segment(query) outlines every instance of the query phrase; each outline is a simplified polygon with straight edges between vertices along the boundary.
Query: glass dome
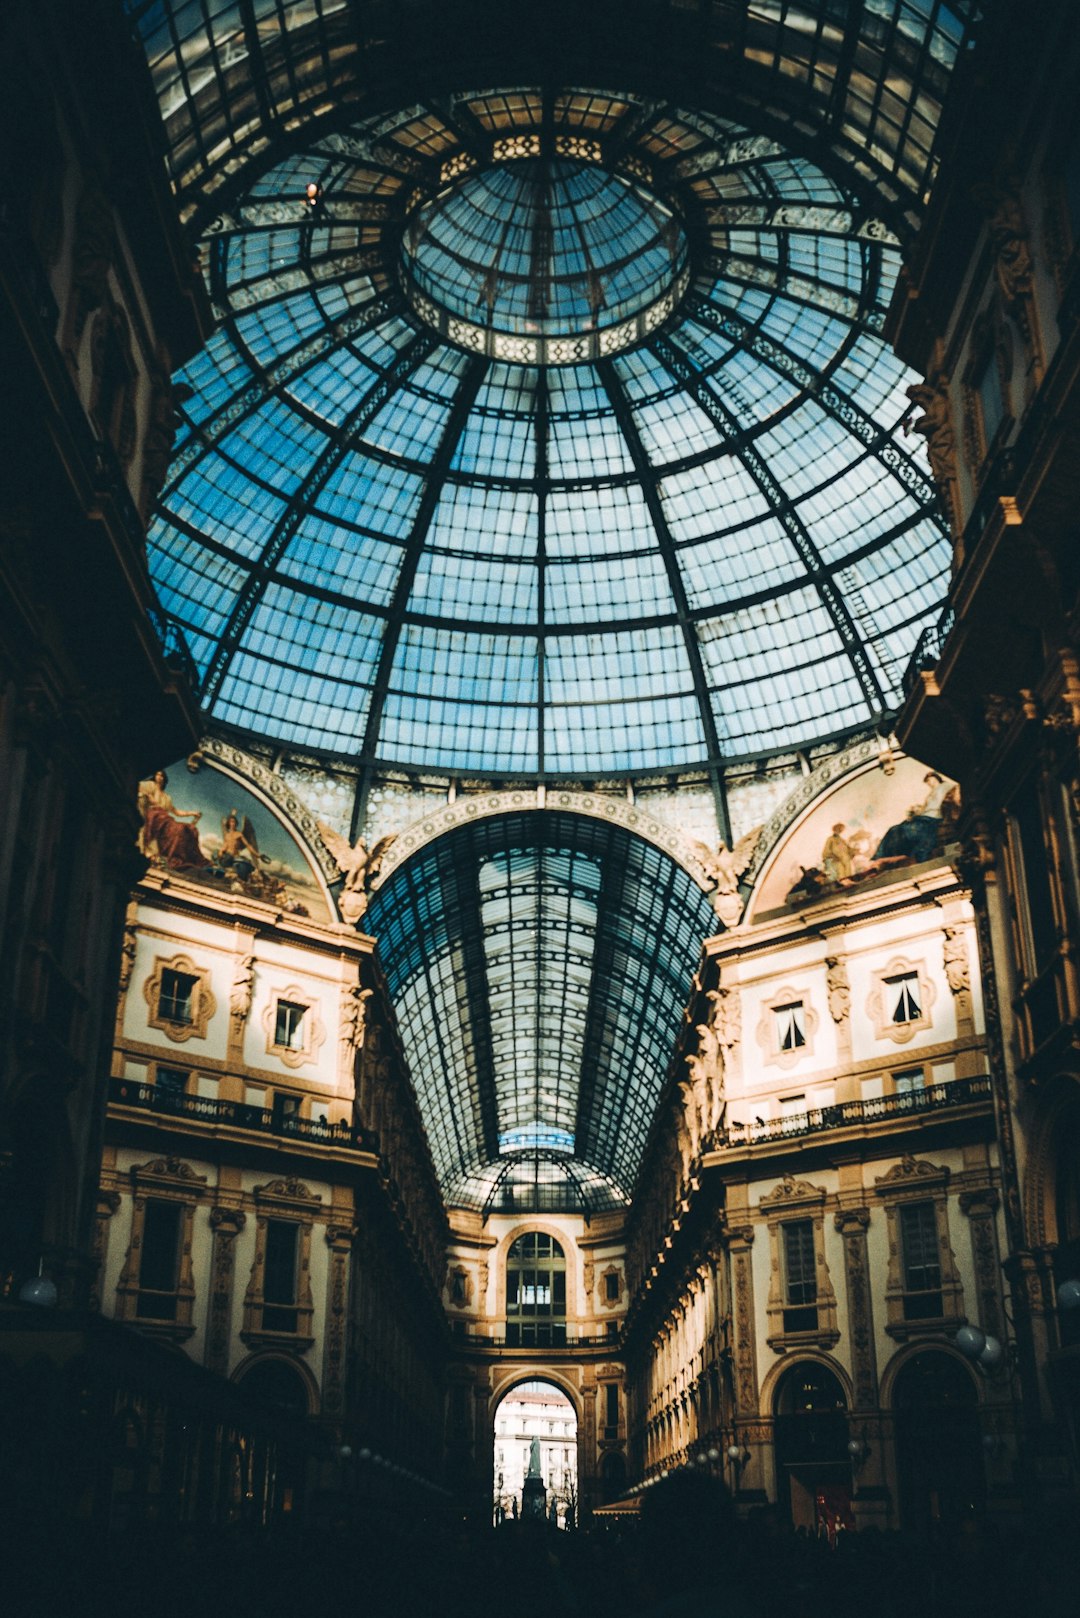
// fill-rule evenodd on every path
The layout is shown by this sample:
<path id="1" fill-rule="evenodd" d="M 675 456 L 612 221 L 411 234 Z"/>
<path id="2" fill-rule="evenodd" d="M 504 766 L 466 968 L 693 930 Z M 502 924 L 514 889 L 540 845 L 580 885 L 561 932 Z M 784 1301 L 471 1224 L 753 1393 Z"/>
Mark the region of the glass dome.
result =
<path id="1" fill-rule="evenodd" d="M 339 760 L 494 777 L 580 777 L 706 767 L 802 747 L 888 721 L 915 638 L 939 611 L 950 554 L 917 441 L 905 434 L 907 377 L 881 336 L 899 261 L 895 235 L 851 181 L 732 121 L 628 95 L 520 90 L 464 94 L 313 138 L 245 185 L 203 236 L 204 269 L 221 325 L 205 351 L 183 371 L 176 455 L 149 540 L 152 575 L 166 610 L 183 626 L 204 681 L 204 706 L 212 721 Z"/>

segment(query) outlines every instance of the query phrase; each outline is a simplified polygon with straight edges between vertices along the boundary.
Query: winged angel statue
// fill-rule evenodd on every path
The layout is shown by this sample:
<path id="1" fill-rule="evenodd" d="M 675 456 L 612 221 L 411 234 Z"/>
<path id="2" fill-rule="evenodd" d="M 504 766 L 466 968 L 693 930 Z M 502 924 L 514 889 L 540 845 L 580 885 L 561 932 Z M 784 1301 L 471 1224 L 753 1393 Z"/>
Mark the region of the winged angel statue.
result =
<path id="1" fill-rule="evenodd" d="M 362 840 L 352 844 L 327 824 L 321 821 L 317 823 L 323 839 L 336 861 L 345 879 L 339 902 L 340 911 L 344 920 L 351 925 L 357 925 L 368 907 L 370 891 L 378 875 L 382 860 L 397 834 L 391 834 L 379 840 L 369 852 Z"/>
<path id="2" fill-rule="evenodd" d="M 751 862 L 763 829 L 761 824 L 743 835 L 730 850 L 723 841 L 715 851 L 699 841 L 693 843 L 694 854 L 714 884 L 709 897 L 716 913 L 725 926 L 734 926 L 739 921 L 743 907 L 743 900 L 738 891 L 739 881 Z"/>

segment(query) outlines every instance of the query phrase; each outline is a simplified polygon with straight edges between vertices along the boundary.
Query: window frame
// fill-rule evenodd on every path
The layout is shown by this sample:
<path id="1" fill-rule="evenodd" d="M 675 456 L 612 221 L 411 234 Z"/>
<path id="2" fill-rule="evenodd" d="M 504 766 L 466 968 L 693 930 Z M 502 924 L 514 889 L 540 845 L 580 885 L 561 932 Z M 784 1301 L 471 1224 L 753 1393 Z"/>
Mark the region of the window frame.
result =
<path id="1" fill-rule="evenodd" d="M 952 1246 L 949 1222 L 949 1168 L 907 1155 L 875 1181 L 875 1193 L 886 1213 L 889 1258 L 885 1290 L 886 1332 L 898 1341 L 935 1332 L 954 1331 L 965 1321 L 962 1280 Z M 908 1289 L 901 1210 L 914 1204 L 928 1204 L 933 1208 L 940 1267 L 940 1308 L 928 1314 L 914 1311 L 913 1301 L 928 1295 Z"/>
<path id="2" fill-rule="evenodd" d="M 898 1044 L 907 1044 L 917 1033 L 932 1030 L 932 1011 L 937 998 L 937 990 L 925 962 L 896 956 L 872 974 L 872 987 L 866 1003 L 866 1010 L 878 1040 L 886 1039 Z M 893 1020 L 890 990 L 893 984 L 903 978 L 914 978 L 917 984 L 919 1013 L 916 1017 L 897 1022 Z"/>
<path id="3" fill-rule="evenodd" d="M 195 1214 L 200 1199 L 205 1195 L 208 1183 L 205 1176 L 198 1176 L 188 1164 L 174 1158 L 162 1158 L 131 1168 L 132 1223 L 129 1244 L 116 1289 L 116 1318 L 138 1325 L 139 1329 L 180 1343 L 193 1335 L 196 1292 L 192 1258 Z M 151 1202 L 172 1204 L 178 1208 L 176 1278 L 172 1292 L 142 1287 L 143 1244 L 146 1232 L 147 1205 Z M 167 1317 L 140 1312 L 139 1304 L 142 1294 L 155 1297 L 174 1296 L 175 1308 Z"/>
<path id="4" fill-rule="evenodd" d="M 319 1011 L 319 1003 L 316 997 L 299 985 L 293 983 L 285 986 L 272 988 L 262 1014 L 262 1022 L 266 1040 L 266 1053 L 276 1058 L 289 1069 L 296 1069 L 314 1061 L 327 1035 Z M 303 1013 L 299 1026 L 303 1029 L 303 1037 L 299 1045 L 278 1043 L 278 1030 L 280 1011 L 285 1007 Z"/>
<path id="5" fill-rule="evenodd" d="M 837 1302 L 828 1267 L 825 1238 L 825 1214 L 828 1195 L 825 1189 L 786 1175 L 775 1188 L 760 1199 L 759 1212 L 767 1222 L 770 1251 L 770 1289 L 766 1305 L 767 1343 L 779 1355 L 794 1347 L 816 1346 L 829 1350 L 838 1342 L 840 1334 L 837 1317 Z M 812 1243 L 815 1293 L 813 1322 L 795 1324 L 791 1318 L 792 1307 L 788 1300 L 787 1258 L 785 1227 L 809 1224 Z"/>
<path id="6" fill-rule="evenodd" d="M 164 1034 L 172 1043 L 184 1043 L 192 1039 L 206 1039 L 209 1024 L 218 1007 L 210 986 L 211 975 L 209 968 L 201 967 L 188 954 L 180 953 L 169 957 L 155 956 L 154 968 L 143 984 L 143 994 L 149 1009 L 148 1025 Z M 191 1014 L 187 1021 L 181 1021 L 167 1014 L 164 1008 L 164 984 L 166 972 L 192 979 Z"/>

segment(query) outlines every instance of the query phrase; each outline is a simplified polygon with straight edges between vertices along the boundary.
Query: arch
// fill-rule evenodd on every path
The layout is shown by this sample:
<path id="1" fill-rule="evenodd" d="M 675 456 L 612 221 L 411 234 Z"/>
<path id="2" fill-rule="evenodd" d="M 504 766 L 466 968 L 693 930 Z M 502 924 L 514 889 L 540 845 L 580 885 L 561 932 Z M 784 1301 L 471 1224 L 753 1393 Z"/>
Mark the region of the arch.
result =
<path id="1" fill-rule="evenodd" d="M 488 1419 L 493 1420 L 499 1404 L 516 1388 L 530 1382 L 547 1382 L 567 1396 L 573 1408 L 580 1432 L 583 1426 L 584 1409 L 581 1390 L 564 1371 L 544 1364 L 536 1365 L 515 1366 L 507 1372 L 507 1379 L 492 1390 L 488 1403 Z"/>
<path id="2" fill-rule="evenodd" d="M 940 1525 L 953 1528 L 981 1512 L 985 1503 L 986 1475 L 979 1420 L 980 1395 L 973 1376 L 957 1355 L 938 1343 L 922 1344 L 905 1358 L 890 1384 L 901 1525 L 908 1530 L 931 1532 Z"/>
<path id="3" fill-rule="evenodd" d="M 805 1355 L 784 1366 L 771 1382 L 774 1454 L 778 1510 L 796 1527 L 818 1532 L 824 1528 L 832 1539 L 838 1526 L 853 1527 L 850 1458 L 847 1451 L 850 1392 L 837 1366 L 823 1356 Z"/>
<path id="4" fill-rule="evenodd" d="M 968 1361 L 946 1339 L 928 1339 L 924 1338 L 907 1344 L 897 1350 L 881 1372 L 879 1387 L 880 1404 L 883 1409 L 895 1409 L 895 1388 L 897 1379 L 909 1361 L 919 1354 L 931 1349 L 949 1357 L 964 1371 L 979 1402 L 986 1398 L 986 1385 L 979 1380 Z"/>
<path id="5" fill-rule="evenodd" d="M 463 798 L 424 815 L 398 835 L 380 861 L 378 874 L 371 884 L 373 893 L 379 890 L 402 862 L 447 833 L 465 825 L 525 810 L 539 810 L 547 814 L 568 813 L 624 827 L 670 856 L 708 894 L 716 884 L 702 862 L 698 844 L 682 832 L 624 798 L 567 789 L 547 789 L 540 787 L 487 793 Z M 717 931 L 723 930 L 718 919 Z"/>
<path id="6" fill-rule="evenodd" d="M 1034 1117 L 1028 1130 L 1029 1150 L 1023 1190 L 1024 1222 L 1031 1246 L 1041 1246 L 1069 1239 L 1060 1229 L 1060 1171 L 1067 1161 L 1067 1143 L 1080 1118 L 1080 1076 L 1063 1072 L 1040 1088 L 1034 1099 Z"/>
<path id="7" fill-rule="evenodd" d="M 233 1371 L 232 1380 L 250 1394 L 288 1411 L 291 1415 L 308 1416 L 317 1413 L 319 1406 L 319 1393 L 317 1381 L 308 1367 L 296 1358 L 273 1352 L 260 1352 L 249 1356 Z M 303 1409 L 298 1398 L 294 1405 L 287 1398 L 286 1372 L 291 1377 L 303 1395 Z"/>
<path id="8" fill-rule="evenodd" d="M 830 1373 L 838 1382 L 845 1401 L 845 1407 L 850 1410 L 853 1404 L 853 1388 L 849 1374 L 841 1362 L 822 1352 L 808 1349 L 800 1351 L 796 1361 L 783 1356 L 771 1367 L 762 1381 L 759 1396 L 759 1413 L 762 1419 L 769 1420 L 776 1412 L 776 1401 L 779 1384 L 787 1373 L 804 1363 L 814 1363 Z"/>
<path id="9" fill-rule="evenodd" d="M 580 1489 L 585 1459 L 583 1444 L 584 1428 L 579 1402 L 561 1380 L 545 1371 L 523 1378 L 515 1374 L 499 1392 L 491 1409 L 490 1424 L 492 1443 L 492 1502 L 497 1523 L 504 1514 L 517 1515 L 518 1505 L 527 1517 L 542 1512 L 554 1524 L 569 1511 L 576 1517 L 580 1507 Z M 531 1493 L 537 1485 L 527 1483 L 526 1438 L 538 1446 L 543 1490 Z M 506 1434 L 497 1431 L 500 1410 L 519 1397 L 522 1426 Z M 530 1414 L 528 1389 L 540 1394 L 548 1406 Z M 551 1417 L 553 1408 L 563 1412 L 558 1425 L 549 1419 L 545 1428 L 543 1416 Z M 568 1419 L 573 1431 L 562 1430 Z"/>

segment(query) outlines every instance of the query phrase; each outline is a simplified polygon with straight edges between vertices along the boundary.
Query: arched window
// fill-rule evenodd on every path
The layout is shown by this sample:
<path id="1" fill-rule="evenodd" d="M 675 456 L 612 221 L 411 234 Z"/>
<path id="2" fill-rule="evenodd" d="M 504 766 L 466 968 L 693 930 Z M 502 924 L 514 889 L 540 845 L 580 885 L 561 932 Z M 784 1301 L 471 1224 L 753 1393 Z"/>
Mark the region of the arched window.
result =
<path id="1" fill-rule="evenodd" d="M 850 1460 L 847 1450 L 848 1430 L 845 1393 L 837 1377 L 825 1366 L 813 1361 L 802 1361 L 787 1370 L 778 1383 L 775 1400 L 775 1444 L 779 1506 L 795 1527 L 804 1527 L 812 1533 L 826 1531 L 833 1540 L 837 1527 L 852 1528 Z"/>
<path id="2" fill-rule="evenodd" d="M 566 1341 L 566 1261 L 561 1245 L 552 1237 L 542 1232 L 528 1232 L 511 1245 L 507 1261 L 506 1316 L 506 1339 L 509 1346 L 564 1346 Z"/>

